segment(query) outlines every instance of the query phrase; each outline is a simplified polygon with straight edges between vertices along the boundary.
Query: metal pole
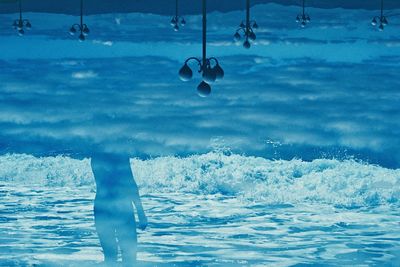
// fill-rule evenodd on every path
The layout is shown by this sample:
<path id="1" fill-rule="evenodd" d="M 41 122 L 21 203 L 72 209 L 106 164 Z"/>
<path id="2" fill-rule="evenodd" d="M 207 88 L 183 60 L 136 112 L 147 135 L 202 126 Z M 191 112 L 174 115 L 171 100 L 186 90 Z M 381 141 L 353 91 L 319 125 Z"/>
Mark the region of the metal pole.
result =
<path id="1" fill-rule="evenodd" d="M 83 0 L 81 0 L 81 15 L 80 13 L 81 19 L 80 17 L 81 23 L 81 28 L 83 28 Z"/>
<path id="2" fill-rule="evenodd" d="M 246 0 L 246 32 L 250 26 L 250 0 Z"/>
<path id="3" fill-rule="evenodd" d="M 206 47 L 207 39 L 207 21 L 206 4 L 206 0 L 201 1 L 203 2 L 202 12 L 203 14 L 203 38 L 202 36 L 203 42 L 203 68 L 205 68 L 207 61 L 207 52 Z"/>
<path id="4" fill-rule="evenodd" d="M 20 20 L 22 20 L 22 2 L 21 4 L 22 0 L 19 0 L 19 6 L 20 16 Z"/>

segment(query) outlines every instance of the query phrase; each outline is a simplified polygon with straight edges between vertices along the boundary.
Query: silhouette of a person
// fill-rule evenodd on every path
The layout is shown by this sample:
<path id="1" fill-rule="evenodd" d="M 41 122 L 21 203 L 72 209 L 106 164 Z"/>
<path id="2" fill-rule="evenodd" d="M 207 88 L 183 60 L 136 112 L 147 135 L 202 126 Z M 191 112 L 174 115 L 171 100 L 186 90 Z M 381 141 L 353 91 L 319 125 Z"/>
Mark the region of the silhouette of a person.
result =
<path id="1" fill-rule="evenodd" d="M 136 263 L 137 244 L 136 222 L 132 202 L 135 206 L 137 211 L 139 222 L 139 228 L 143 230 L 147 227 L 147 219 L 142 206 L 137 185 L 133 177 L 128 156 L 105 153 L 98 153 L 91 157 L 91 164 L 97 187 L 94 205 L 95 226 L 100 240 L 104 255 L 104 260 L 106 264 L 113 264 L 117 261 L 118 255 L 118 247 L 120 248 L 123 265 L 132 265 Z"/>

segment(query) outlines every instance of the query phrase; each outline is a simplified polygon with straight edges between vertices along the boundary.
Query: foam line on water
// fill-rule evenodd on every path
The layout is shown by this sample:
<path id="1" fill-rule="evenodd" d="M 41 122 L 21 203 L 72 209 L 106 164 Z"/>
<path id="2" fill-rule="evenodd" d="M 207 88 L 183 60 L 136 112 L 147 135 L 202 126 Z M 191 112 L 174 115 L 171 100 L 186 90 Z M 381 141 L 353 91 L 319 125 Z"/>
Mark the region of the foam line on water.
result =
<path id="1" fill-rule="evenodd" d="M 140 187 L 142 194 L 151 193 L 171 193 L 175 192 L 202 195 L 218 194 L 240 198 L 246 201 L 254 201 L 268 204 L 316 202 L 350 207 L 371 206 L 393 204 L 400 204 L 400 170 L 393 170 L 352 160 L 317 159 L 311 162 L 307 162 L 297 159 L 289 160 L 270 160 L 258 157 L 252 157 L 234 154 L 228 155 L 221 153 L 210 152 L 206 154 L 189 156 L 185 158 L 173 157 L 161 157 L 149 160 L 135 159 L 131 160 L 136 180 Z M 94 187 L 94 181 L 89 158 L 82 161 L 60 156 L 56 157 L 38 158 L 28 155 L 13 155 L 0 156 L 0 181 L 17 184 L 51 186 L 77 186 L 88 185 Z"/>
<path id="2" fill-rule="evenodd" d="M 294 159 L 290 161 L 281 160 L 273 161 L 262 158 L 250 157 L 238 155 L 227 155 L 216 153 L 201 154 L 185 158 L 167 157 L 144 161 L 137 159 L 133 161 L 135 173 L 142 187 L 151 192 L 184 192 L 198 194 L 219 194 L 235 196 L 251 201 L 260 201 L 273 204 L 282 203 L 320 202 L 351 207 L 398 203 L 400 196 L 400 170 L 390 170 L 378 166 L 361 163 L 351 160 L 342 161 L 325 159 L 319 159 L 309 162 Z"/>

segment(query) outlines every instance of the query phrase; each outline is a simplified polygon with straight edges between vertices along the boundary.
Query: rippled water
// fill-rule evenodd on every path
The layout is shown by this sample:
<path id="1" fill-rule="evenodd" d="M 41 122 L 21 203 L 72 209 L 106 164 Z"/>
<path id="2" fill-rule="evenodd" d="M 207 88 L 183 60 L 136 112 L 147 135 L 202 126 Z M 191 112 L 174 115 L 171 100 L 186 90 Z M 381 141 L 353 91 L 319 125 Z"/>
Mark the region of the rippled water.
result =
<path id="1" fill-rule="evenodd" d="M 355 169 L 359 176 L 369 187 L 364 186 L 364 191 L 354 188 L 360 196 L 374 189 L 375 201 L 366 195 L 362 206 L 359 199 L 350 206 L 343 203 L 352 203 L 347 199 L 321 198 L 321 204 L 314 200 L 300 199 L 300 195 L 308 195 L 299 191 L 297 197 L 287 197 L 290 201 L 273 201 L 269 198 L 255 199 L 241 191 L 229 191 L 226 186 L 217 193 L 215 181 L 225 179 L 220 172 L 220 179 L 195 187 L 177 189 L 177 183 L 168 190 L 161 185 L 173 176 L 178 182 L 180 169 L 178 162 L 188 167 L 184 172 L 194 180 L 193 172 L 198 172 L 198 168 L 192 168 L 188 162 L 213 163 L 217 157 L 220 161 L 218 169 L 231 168 L 240 157 L 209 154 L 185 159 L 171 158 L 133 162 L 137 179 L 143 194 L 143 203 L 149 218 L 149 229 L 139 232 L 139 248 L 138 259 L 145 266 L 221 266 L 292 266 L 304 264 L 373 266 L 399 266 L 400 258 L 400 209 L 396 198 L 398 190 L 393 186 L 389 195 L 388 181 L 399 182 L 398 171 L 360 164 Z M 57 266 L 90 266 L 103 260 L 93 221 L 93 210 L 94 189 L 86 161 L 76 161 L 64 158 L 38 159 L 28 156 L 10 156 L 1 158 L 2 168 L 0 190 L 0 266 L 44 265 Z M 315 178 L 318 173 L 325 178 L 332 171 L 335 160 L 322 174 L 318 164 L 297 162 L 296 179 L 301 179 L 299 173 L 303 165 L 316 171 L 309 171 Z M 57 179 L 48 174 L 50 164 L 68 169 L 82 179 L 74 179 L 65 174 Z M 152 186 L 145 182 L 149 170 L 156 161 L 175 162 L 166 169 L 160 166 L 147 181 L 164 178 Z M 259 165 L 264 159 L 247 158 L 247 173 L 254 171 L 254 166 L 264 167 L 272 173 L 275 165 Z M 282 177 L 288 177 L 286 168 L 294 162 L 280 162 Z M 282 195 L 296 193 L 287 186 L 281 181 Z M 337 180 L 344 175 L 346 162 L 336 162 L 340 167 L 342 173 L 336 173 Z M 353 199 L 356 193 L 350 194 L 350 189 L 342 187 L 342 195 Z M 232 183 L 237 182 L 235 173 L 230 170 Z M 208 174 L 216 172 L 209 169 L 203 174 L 205 182 Z M 369 169 L 369 176 L 363 175 L 362 166 Z M 258 176 L 266 176 L 258 169 Z M 39 178 L 32 182 L 33 174 Z M 315 188 L 325 188 L 315 183 Z M 14 161 L 14 167 L 7 170 L 7 166 L 12 166 Z M 252 186 L 259 186 L 254 180 Z M 236 174 L 242 178 L 244 173 Z M 46 185 L 43 181 L 52 181 Z"/>

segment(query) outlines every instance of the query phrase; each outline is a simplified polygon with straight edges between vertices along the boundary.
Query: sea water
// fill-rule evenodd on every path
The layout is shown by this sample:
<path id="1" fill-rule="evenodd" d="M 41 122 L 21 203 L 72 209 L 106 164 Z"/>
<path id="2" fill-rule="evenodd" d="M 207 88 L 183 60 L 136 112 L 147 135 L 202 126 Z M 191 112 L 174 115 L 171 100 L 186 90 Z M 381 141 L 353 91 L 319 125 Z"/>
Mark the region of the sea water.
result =
<path id="1" fill-rule="evenodd" d="M 145 266 L 305 266 L 309 265 L 336 266 L 350 265 L 359 266 L 400 266 L 400 170 L 393 170 L 353 160 L 320 159 L 309 162 L 294 159 L 289 161 L 259 158 L 240 155 L 211 152 L 184 158 L 166 157 L 145 160 L 132 158 L 131 163 L 149 221 L 148 229 L 139 232 L 139 244 L 138 261 Z M 102 261 L 102 252 L 93 223 L 93 201 L 95 193 L 95 185 L 90 166 L 90 160 L 76 160 L 66 157 L 38 158 L 28 155 L 4 155 L 0 159 L 0 266 L 92 266 Z"/>

